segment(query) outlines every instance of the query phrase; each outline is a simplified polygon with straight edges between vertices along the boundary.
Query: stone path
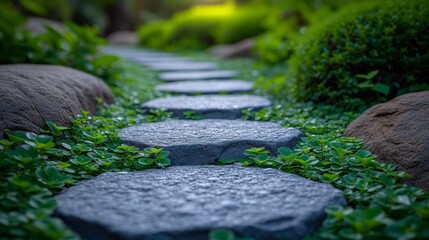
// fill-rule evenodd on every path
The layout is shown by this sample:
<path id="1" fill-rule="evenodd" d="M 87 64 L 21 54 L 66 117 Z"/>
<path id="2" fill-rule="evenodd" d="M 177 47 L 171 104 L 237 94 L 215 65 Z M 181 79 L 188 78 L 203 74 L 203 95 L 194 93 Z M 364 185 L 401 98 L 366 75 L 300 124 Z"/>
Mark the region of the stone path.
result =
<path id="1" fill-rule="evenodd" d="M 181 118 L 186 111 L 192 111 L 206 118 L 222 118 L 198 120 L 176 120 L 136 125 L 122 130 L 119 135 L 124 143 L 142 148 L 147 147 L 161 147 L 171 152 L 169 158 L 174 166 L 168 168 L 125 173 L 105 173 L 92 180 L 84 182 L 57 195 L 58 207 L 55 213 L 85 239 L 207 239 L 210 229 L 225 228 L 232 230 L 239 236 L 245 236 L 257 239 L 300 239 L 316 230 L 325 217 L 324 210 L 330 204 L 346 205 L 341 192 L 326 184 L 318 183 L 273 169 L 252 168 L 235 166 L 200 166 L 204 164 L 211 164 L 226 158 L 243 158 L 243 150 L 254 147 L 264 147 L 274 154 L 282 146 L 293 147 L 303 134 L 297 129 L 285 128 L 275 123 L 237 120 L 243 108 L 257 109 L 271 104 L 267 98 L 248 95 L 201 95 L 197 96 L 179 96 L 154 99 L 143 104 L 143 108 L 157 108 L 168 109 Z M 146 50 L 110 48 L 104 50 L 161 72 L 158 80 L 179 82 L 160 85 L 157 89 L 164 92 L 191 94 L 208 94 L 220 91 L 229 93 L 252 90 L 245 82 L 231 79 L 237 75 L 235 71 L 219 70 L 209 63 L 201 63 L 170 54 Z M 197 69 L 197 64 L 208 65 L 203 69 Z"/>
<path id="2" fill-rule="evenodd" d="M 248 92 L 253 90 L 253 85 L 250 81 L 236 80 L 216 80 L 189 81 L 175 82 L 158 85 L 155 89 L 162 92 L 176 93 L 189 95 L 196 94 L 207 94 L 228 93 L 230 94 L 244 92 Z"/>
<path id="3" fill-rule="evenodd" d="M 185 118 L 184 114 L 188 111 L 192 111 L 198 115 L 202 116 L 205 119 L 236 119 L 240 117 L 242 110 L 250 108 L 257 110 L 271 106 L 271 102 L 267 99 L 259 96 L 243 95 L 204 95 L 200 96 L 178 96 L 155 99 L 147 102 L 142 105 L 142 108 L 147 109 L 165 109 L 173 113 L 174 116 L 181 118 Z"/>
<path id="4" fill-rule="evenodd" d="M 164 81 L 188 81 L 193 80 L 214 79 L 228 79 L 236 76 L 238 74 L 234 71 L 226 70 L 212 70 L 210 71 L 199 71 L 173 72 L 161 73 L 159 76 L 159 80 Z"/>
<path id="5" fill-rule="evenodd" d="M 159 71 L 178 71 L 199 70 L 212 70 L 217 68 L 217 65 L 213 63 L 207 62 L 200 62 L 196 63 L 190 62 L 180 62 L 174 61 L 172 62 L 150 62 L 143 64 L 146 66 L 154 70 Z"/>
<path id="6" fill-rule="evenodd" d="M 208 163 L 212 164 L 221 159 L 234 158 L 244 158 L 243 151 L 253 147 L 265 147 L 274 154 L 276 153 L 278 148 L 284 146 L 293 147 L 297 142 L 301 136 L 301 131 L 291 128 L 285 128 L 277 124 L 269 122 L 244 121 L 240 120 L 210 120 L 179 120 L 137 125 L 123 130 L 120 134 L 120 136 L 124 143 L 142 148 L 149 147 L 160 147 L 164 148 L 170 152 L 169 158 L 173 165 L 199 165 Z"/>
<path id="7" fill-rule="evenodd" d="M 168 239 L 207 239 L 210 230 L 216 228 L 232 228 L 237 234 L 251 236 L 257 239 L 302 239 L 305 235 L 313 232 L 324 218 L 323 212 L 325 207 L 332 204 L 345 205 L 342 193 L 329 185 L 318 183 L 290 174 L 285 174 L 279 170 L 232 166 L 180 166 L 161 169 L 124 173 L 105 173 L 91 180 L 69 189 L 56 197 L 59 207 L 55 213 L 86 239 L 147 239 L 151 240 Z"/>

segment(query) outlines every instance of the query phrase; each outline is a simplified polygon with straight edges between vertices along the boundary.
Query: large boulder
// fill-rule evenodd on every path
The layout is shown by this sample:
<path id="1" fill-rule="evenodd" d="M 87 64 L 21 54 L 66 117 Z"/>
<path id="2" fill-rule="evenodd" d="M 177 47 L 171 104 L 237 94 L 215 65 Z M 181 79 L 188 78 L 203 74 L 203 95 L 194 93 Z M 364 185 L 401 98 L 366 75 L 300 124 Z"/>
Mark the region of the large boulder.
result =
<path id="1" fill-rule="evenodd" d="M 96 108 L 96 99 L 101 98 L 107 103 L 112 103 L 114 96 L 106 84 L 99 79 L 93 76 L 77 70 L 61 66 L 30 64 L 15 64 L 13 65 L 0 65 L 0 138 L 3 137 L 3 131 L 6 129 L 28 131 L 39 133 L 40 128 L 46 128 L 45 121 L 49 120 L 60 125 L 66 126 L 70 125 L 70 121 L 69 116 L 75 116 L 80 113 L 82 108 L 94 115 Z"/>
<path id="2" fill-rule="evenodd" d="M 366 111 L 358 118 L 351 123 L 347 128 L 344 135 L 351 136 L 363 139 L 367 149 L 378 155 L 379 159 L 384 162 L 397 164 L 399 169 L 411 174 L 413 178 L 403 181 L 409 184 L 419 187 L 425 190 L 429 190 L 429 91 L 424 91 L 402 95 L 386 103 L 376 105 Z"/>

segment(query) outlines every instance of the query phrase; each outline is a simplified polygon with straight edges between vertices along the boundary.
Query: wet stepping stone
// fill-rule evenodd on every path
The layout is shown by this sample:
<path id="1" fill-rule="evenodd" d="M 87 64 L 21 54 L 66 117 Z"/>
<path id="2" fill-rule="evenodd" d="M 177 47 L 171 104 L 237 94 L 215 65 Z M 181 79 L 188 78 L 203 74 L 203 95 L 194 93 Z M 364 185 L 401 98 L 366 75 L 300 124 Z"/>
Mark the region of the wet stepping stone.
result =
<path id="1" fill-rule="evenodd" d="M 248 81 L 236 80 L 205 80 L 201 81 L 190 81 L 176 82 L 159 85 L 155 89 L 159 91 L 173 93 L 188 94 L 188 95 L 197 93 L 204 94 L 214 94 L 223 92 L 228 93 L 233 93 L 244 92 L 253 90 L 253 83 Z"/>
<path id="2" fill-rule="evenodd" d="M 145 65 L 154 70 L 161 71 L 174 71 L 193 70 L 212 70 L 217 68 L 217 65 L 213 63 L 205 62 L 179 62 L 175 61 L 177 62 L 161 62 L 145 63 Z"/>
<path id="3" fill-rule="evenodd" d="M 159 79 L 163 81 L 172 81 L 193 80 L 214 79 L 226 79 L 235 77 L 238 74 L 234 71 L 226 70 L 218 70 L 214 71 L 199 71 L 177 72 L 171 72 L 163 73 L 159 75 Z"/>
<path id="4" fill-rule="evenodd" d="M 186 112 L 192 111 L 206 119 L 236 119 L 240 117 L 242 113 L 242 110 L 250 108 L 256 110 L 271 106 L 271 102 L 267 99 L 263 97 L 248 95 L 204 95 L 200 96 L 177 96 L 154 99 L 147 102 L 142 105 L 142 109 L 164 109 L 173 113 L 175 117 L 184 118 Z"/>
<path id="5" fill-rule="evenodd" d="M 243 152 L 247 149 L 255 147 L 264 147 L 272 153 L 276 154 L 278 148 L 285 146 L 293 148 L 302 135 L 299 130 L 292 128 L 285 128 L 278 124 L 270 122 L 263 122 L 236 120 L 176 120 L 170 121 L 136 125 L 122 130 L 119 135 L 121 139 L 125 144 L 137 146 L 141 149 L 148 147 L 156 147 L 163 148 L 170 152 L 169 158 L 172 165 L 197 165 L 214 163 L 219 160 L 231 158 L 244 158 Z"/>
<path id="6" fill-rule="evenodd" d="M 346 205 L 341 192 L 330 185 L 316 182 L 277 170 L 234 166 L 181 166 L 135 172 L 119 173 L 105 173 L 91 180 L 86 181 L 63 192 L 55 197 L 58 204 L 55 214 L 85 239 L 129 239 L 164 240 L 207 239 L 211 229 L 226 228 L 232 230 L 239 236 L 251 237 L 255 239 L 279 239 L 297 240 L 315 232 L 325 217 L 324 210 L 329 205 Z"/>

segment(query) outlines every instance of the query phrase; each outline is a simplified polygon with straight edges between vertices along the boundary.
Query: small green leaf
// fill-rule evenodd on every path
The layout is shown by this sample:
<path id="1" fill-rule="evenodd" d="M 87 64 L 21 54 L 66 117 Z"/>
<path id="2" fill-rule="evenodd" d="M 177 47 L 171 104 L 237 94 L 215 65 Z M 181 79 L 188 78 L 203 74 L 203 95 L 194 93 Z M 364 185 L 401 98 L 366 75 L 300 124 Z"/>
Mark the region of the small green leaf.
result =
<path id="1" fill-rule="evenodd" d="M 161 159 L 158 163 L 159 163 L 158 165 L 162 167 L 166 167 L 170 165 L 171 163 L 169 159 L 165 158 Z"/>
<path id="2" fill-rule="evenodd" d="M 209 240 L 235 240 L 235 236 L 233 232 L 229 230 L 223 229 L 218 229 L 216 230 L 212 230 L 209 234 Z"/>
<path id="3" fill-rule="evenodd" d="M 378 83 L 376 84 L 372 87 L 372 91 L 373 90 L 377 92 L 382 93 L 384 95 L 388 95 L 390 91 L 390 86 L 386 85 L 387 84 Z"/>

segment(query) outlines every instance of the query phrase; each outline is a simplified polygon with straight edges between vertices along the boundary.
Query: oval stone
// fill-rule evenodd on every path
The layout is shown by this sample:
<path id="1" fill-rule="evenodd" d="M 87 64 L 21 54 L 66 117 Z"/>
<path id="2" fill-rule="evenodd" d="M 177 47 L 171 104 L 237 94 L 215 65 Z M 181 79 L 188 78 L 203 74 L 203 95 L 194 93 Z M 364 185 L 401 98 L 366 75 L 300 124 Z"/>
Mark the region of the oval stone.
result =
<path id="1" fill-rule="evenodd" d="M 205 80 L 203 81 L 190 81 L 176 82 L 159 85 L 155 89 L 159 91 L 173 93 L 186 94 L 190 95 L 193 94 L 214 94 L 223 92 L 228 93 L 233 93 L 244 92 L 253 90 L 253 83 L 248 81 L 238 80 Z"/>
<path id="2" fill-rule="evenodd" d="M 278 148 L 286 146 L 293 148 L 303 134 L 299 130 L 292 128 L 285 128 L 278 124 L 270 122 L 263 122 L 236 120 L 174 120 L 169 121 L 136 125 L 123 129 L 119 134 L 122 141 L 126 144 L 136 146 L 140 148 L 151 147 L 163 148 L 170 152 L 169 158 L 173 165 L 198 165 L 210 163 L 214 163 L 219 160 L 230 158 L 244 158 L 243 152 L 247 149 L 255 147 L 264 147 L 272 153 L 276 154 Z"/>
<path id="3" fill-rule="evenodd" d="M 210 71 L 194 71 L 174 72 L 170 72 L 162 73 L 159 75 L 159 79 L 163 81 L 176 81 L 193 80 L 214 79 L 226 79 L 235 77 L 238 74 L 234 71 L 226 70 L 214 70 Z"/>
<path id="4" fill-rule="evenodd" d="M 248 95 L 205 95 L 201 96 L 177 96 L 154 99 L 147 102 L 142 105 L 142 109 L 164 109 L 171 112 L 176 116 L 183 119 L 185 117 L 184 113 L 187 112 L 192 111 L 196 114 L 206 119 L 236 119 L 240 117 L 243 109 L 252 109 L 257 110 L 271 106 L 271 102 L 267 99 L 263 97 Z"/>
<path id="5" fill-rule="evenodd" d="M 211 229 L 228 228 L 240 236 L 246 236 L 256 240 L 263 239 L 279 240 L 283 239 L 296 240 L 313 233 L 318 228 L 325 217 L 324 209 L 330 205 L 346 205 L 341 192 L 330 185 L 312 181 L 277 170 L 235 166 L 184 166 L 125 173 L 105 173 L 93 179 L 72 187 L 55 197 L 58 204 L 55 214 L 85 239 L 109 239 L 186 240 L 190 239 L 197 240 L 207 239 Z"/>

